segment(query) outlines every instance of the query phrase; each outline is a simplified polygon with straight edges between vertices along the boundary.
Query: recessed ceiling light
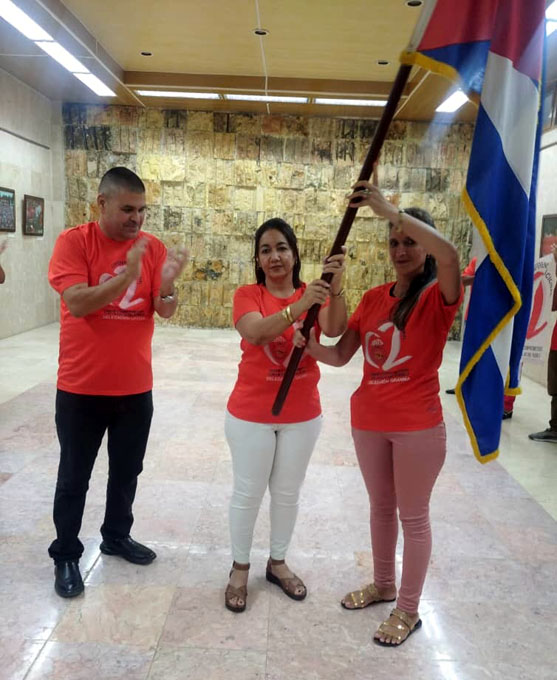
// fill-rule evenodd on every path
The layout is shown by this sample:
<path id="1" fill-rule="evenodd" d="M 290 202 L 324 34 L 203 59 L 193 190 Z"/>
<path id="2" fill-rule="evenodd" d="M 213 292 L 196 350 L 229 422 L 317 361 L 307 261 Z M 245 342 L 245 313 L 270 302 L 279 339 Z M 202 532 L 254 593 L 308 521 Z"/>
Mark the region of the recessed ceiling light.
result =
<path id="1" fill-rule="evenodd" d="M 441 104 L 436 108 L 436 112 L 448 113 L 452 113 L 456 111 L 468 101 L 468 98 L 462 90 L 458 90 L 453 93 Z"/>
<path id="2" fill-rule="evenodd" d="M 219 99 L 220 95 L 218 93 L 204 92 L 173 91 L 150 90 L 136 90 L 136 93 L 145 97 L 151 97 L 195 99 Z"/>
<path id="3" fill-rule="evenodd" d="M 273 102 L 280 103 L 307 103 L 308 99 L 307 97 L 286 96 L 258 95 L 238 94 L 226 94 L 225 97 L 227 100 L 244 101 L 251 101 L 273 103 Z"/>
<path id="4" fill-rule="evenodd" d="M 346 99 L 324 98 L 317 98 L 314 100 L 316 104 L 327 105 L 356 106 L 378 107 L 382 107 L 386 105 L 386 100 L 376 100 L 354 99 Z"/>
<path id="5" fill-rule="evenodd" d="M 141 51 L 141 53 L 139 53 L 143 56 L 152 56 L 153 53 L 149 51 Z"/>
<path id="6" fill-rule="evenodd" d="M 418 7 L 422 5 L 423 4 L 423 0 L 407 0 L 406 3 L 407 6 L 412 7 Z"/>
<path id="7" fill-rule="evenodd" d="M 269 34 L 269 32 L 267 29 L 261 28 L 257 28 L 253 31 L 255 35 L 261 36 L 265 36 Z"/>
<path id="8" fill-rule="evenodd" d="M 381 66 L 385 66 L 389 64 L 390 63 L 388 60 L 379 59 L 376 63 Z"/>

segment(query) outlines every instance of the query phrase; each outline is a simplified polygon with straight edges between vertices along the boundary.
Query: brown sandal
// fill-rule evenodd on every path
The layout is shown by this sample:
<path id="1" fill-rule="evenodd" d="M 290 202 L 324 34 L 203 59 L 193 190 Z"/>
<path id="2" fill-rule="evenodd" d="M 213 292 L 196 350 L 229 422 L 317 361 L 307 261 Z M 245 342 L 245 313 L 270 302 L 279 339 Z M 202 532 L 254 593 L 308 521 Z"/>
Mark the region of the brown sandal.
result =
<path id="1" fill-rule="evenodd" d="M 273 574 L 271 570 L 271 564 L 275 565 L 284 564 L 284 560 L 277 561 L 269 559 L 266 571 L 266 580 L 279 586 L 288 597 L 297 601 L 305 599 L 307 592 L 306 586 L 299 577 L 294 574 L 292 577 L 282 579 Z M 303 587 L 303 592 L 299 594 L 295 592 L 298 587 Z"/>
<path id="2" fill-rule="evenodd" d="M 348 610 L 355 610 L 364 608 L 377 603 L 394 601 L 397 597 L 390 599 L 384 599 L 380 594 L 375 584 L 371 583 L 359 590 L 353 591 L 347 594 L 341 601 L 341 605 Z M 354 606 L 352 607 L 346 606 L 345 601 L 350 598 Z"/>
<path id="3" fill-rule="evenodd" d="M 225 593 L 225 604 L 226 608 L 235 613 L 241 613 L 246 609 L 247 601 L 247 586 L 234 587 L 228 583 Z M 244 571 L 248 571 L 250 567 L 249 563 L 246 565 L 238 565 L 235 561 L 228 577 L 230 577 L 234 570 Z M 234 598 L 238 601 L 239 599 L 243 600 L 243 604 L 241 605 L 231 603 Z"/>
<path id="4" fill-rule="evenodd" d="M 379 627 L 376 632 L 391 638 L 396 642 L 385 642 L 376 637 L 373 638 L 374 643 L 382 646 L 391 647 L 396 647 L 402 644 L 413 632 L 421 627 L 422 623 L 420 618 L 414 623 L 410 616 L 405 612 L 395 607 L 391 613 L 389 619 L 385 620 Z"/>

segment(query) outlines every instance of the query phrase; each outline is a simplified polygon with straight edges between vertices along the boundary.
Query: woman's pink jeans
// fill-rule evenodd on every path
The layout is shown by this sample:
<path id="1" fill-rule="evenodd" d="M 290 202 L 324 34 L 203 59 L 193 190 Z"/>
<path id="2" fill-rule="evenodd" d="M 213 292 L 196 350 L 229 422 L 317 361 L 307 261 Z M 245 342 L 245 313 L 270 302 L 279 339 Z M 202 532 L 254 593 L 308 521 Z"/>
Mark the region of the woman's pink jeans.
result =
<path id="1" fill-rule="evenodd" d="M 398 531 L 397 507 L 404 534 L 404 543 L 402 577 L 397 606 L 404 611 L 412 614 L 417 612 L 430 558 L 432 542 L 429 515 L 429 503 L 432 489 L 444 462 L 446 451 L 446 436 L 444 422 L 430 429 L 408 432 L 380 432 L 352 429 L 358 460 L 370 499 L 370 521 L 375 585 L 382 588 L 395 586 L 395 554 Z"/>

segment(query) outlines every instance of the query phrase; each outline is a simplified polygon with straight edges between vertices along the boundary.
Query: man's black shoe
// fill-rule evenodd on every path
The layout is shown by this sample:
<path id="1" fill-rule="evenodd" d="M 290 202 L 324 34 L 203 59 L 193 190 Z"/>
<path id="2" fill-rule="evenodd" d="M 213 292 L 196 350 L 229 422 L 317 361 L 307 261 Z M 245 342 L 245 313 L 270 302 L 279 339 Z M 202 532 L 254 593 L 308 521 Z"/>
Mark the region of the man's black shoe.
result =
<path id="1" fill-rule="evenodd" d="M 513 414 L 513 410 L 508 410 L 510 411 L 503 410 L 502 420 L 504 420 L 512 418 Z"/>
<path id="2" fill-rule="evenodd" d="M 528 437 L 532 440 L 537 441 L 557 443 L 557 432 L 552 430 L 550 427 L 545 430 L 540 432 L 529 434 Z"/>
<path id="3" fill-rule="evenodd" d="M 69 598 L 74 597 L 80 594 L 84 591 L 84 586 L 77 560 L 59 562 L 55 564 L 55 590 L 58 595 L 65 598 Z"/>
<path id="4" fill-rule="evenodd" d="M 454 395 L 455 393 L 455 388 L 450 388 L 445 390 L 445 392 L 448 394 Z"/>
<path id="5" fill-rule="evenodd" d="M 100 545 L 101 552 L 107 555 L 117 555 L 135 564 L 146 565 L 152 562 L 156 557 L 156 553 L 145 546 L 135 541 L 129 536 L 123 539 L 104 539 Z"/>

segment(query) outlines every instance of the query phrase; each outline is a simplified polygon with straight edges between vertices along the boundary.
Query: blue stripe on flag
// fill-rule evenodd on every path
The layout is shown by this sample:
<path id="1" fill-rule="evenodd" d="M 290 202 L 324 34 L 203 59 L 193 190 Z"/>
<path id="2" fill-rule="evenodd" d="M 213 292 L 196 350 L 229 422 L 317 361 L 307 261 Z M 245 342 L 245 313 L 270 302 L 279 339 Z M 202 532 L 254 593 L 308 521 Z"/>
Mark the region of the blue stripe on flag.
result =
<path id="1" fill-rule="evenodd" d="M 491 347 L 484 352 L 484 353 L 465 382 L 462 386 L 462 395 L 466 408 L 466 412 L 475 436 L 480 456 L 488 456 L 498 450 L 499 445 L 503 407 L 504 384 Z M 469 319 L 466 331 L 467 333 L 470 323 Z M 475 279 L 474 286 L 478 285 Z"/>
<path id="2" fill-rule="evenodd" d="M 500 136 L 484 109 L 480 105 L 467 180 L 467 193 L 486 226 L 495 250 L 519 289 L 522 283 L 528 254 L 525 247 L 526 234 L 524 226 L 528 220 L 530 209 L 529 200 L 505 157 Z M 481 457 L 494 455 L 498 449 L 503 402 L 504 384 L 507 376 L 501 374 L 490 346 L 480 358 L 462 385 L 462 395 L 467 415 L 478 445 L 477 454 Z M 481 263 L 476 272 L 461 356 L 462 373 L 487 339 L 513 307 L 514 300 L 500 272 L 488 257 Z"/>
<path id="3" fill-rule="evenodd" d="M 463 89 L 468 92 L 473 91 L 479 93 L 482 85 L 490 46 L 490 41 L 480 41 L 476 42 L 454 44 L 439 48 L 421 51 L 422 54 L 432 59 L 449 65 L 456 69 L 461 77 Z"/>

